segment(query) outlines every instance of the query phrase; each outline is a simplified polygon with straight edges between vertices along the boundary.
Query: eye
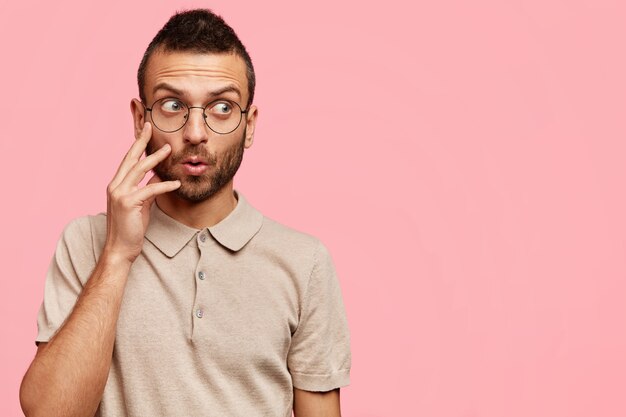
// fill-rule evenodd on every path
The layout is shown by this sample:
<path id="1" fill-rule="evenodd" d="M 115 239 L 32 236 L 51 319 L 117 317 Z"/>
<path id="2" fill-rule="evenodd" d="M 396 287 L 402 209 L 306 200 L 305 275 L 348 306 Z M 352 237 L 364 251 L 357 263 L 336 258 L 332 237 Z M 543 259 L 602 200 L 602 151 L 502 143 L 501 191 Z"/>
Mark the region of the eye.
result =
<path id="1" fill-rule="evenodd" d="M 228 115 L 233 112 L 232 111 L 232 106 L 230 103 L 226 102 L 218 102 L 213 105 L 209 110 L 210 112 L 215 114 L 218 115 Z"/>
<path id="2" fill-rule="evenodd" d="M 164 99 L 160 104 L 160 108 L 165 112 L 170 112 L 174 113 L 184 111 L 185 106 L 181 101 L 174 99 Z"/>

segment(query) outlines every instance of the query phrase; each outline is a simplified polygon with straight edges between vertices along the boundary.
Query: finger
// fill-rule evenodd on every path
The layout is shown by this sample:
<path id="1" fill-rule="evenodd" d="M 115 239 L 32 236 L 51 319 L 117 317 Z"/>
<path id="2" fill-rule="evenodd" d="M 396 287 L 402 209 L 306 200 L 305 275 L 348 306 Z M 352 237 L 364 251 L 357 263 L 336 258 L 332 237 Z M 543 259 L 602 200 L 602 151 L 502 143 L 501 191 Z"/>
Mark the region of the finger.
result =
<path id="1" fill-rule="evenodd" d="M 133 200 L 136 201 L 144 202 L 152 200 L 158 195 L 173 191 L 177 189 L 181 186 L 181 182 L 177 180 L 175 181 L 166 181 L 154 183 L 146 186 L 134 192 L 132 195 Z"/>
<path id="2" fill-rule="evenodd" d="M 128 151 L 119 166 L 118 169 L 111 182 L 114 187 L 120 184 L 126 175 L 139 160 L 145 149 L 152 135 L 152 128 L 150 123 L 146 122 L 140 134 Z"/>
<path id="3" fill-rule="evenodd" d="M 161 178 L 155 173 L 150 179 L 147 183 L 146 186 L 153 184 L 158 184 L 162 182 Z M 149 206 L 151 206 L 156 197 L 156 195 L 154 195 L 145 200 L 144 205 L 147 203 L 149 208 Z"/>
<path id="4" fill-rule="evenodd" d="M 146 185 L 146 186 L 162 182 L 161 178 L 155 173 L 149 180 Z M 156 196 L 152 196 L 145 200 L 148 205 L 149 206 L 153 204 L 151 203 L 155 200 Z"/>
<path id="5" fill-rule="evenodd" d="M 122 181 L 119 186 L 124 188 L 135 187 L 142 181 L 146 174 L 160 162 L 164 160 L 171 152 L 171 147 L 168 143 L 159 149 L 159 150 L 140 161 L 135 164 Z"/>
<path id="6" fill-rule="evenodd" d="M 153 184 L 156 184 L 162 182 L 162 181 L 159 176 L 155 173 L 150 179 L 147 183 L 146 186 Z M 148 204 L 149 205 L 151 205 L 154 200 L 156 197 L 157 196 L 152 196 L 145 200 Z"/>
<path id="7" fill-rule="evenodd" d="M 122 182 L 129 170 L 138 162 L 146 148 L 149 141 L 152 135 L 152 127 L 150 123 L 146 122 L 142 130 L 122 161 L 111 183 L 117 185 Z"/>

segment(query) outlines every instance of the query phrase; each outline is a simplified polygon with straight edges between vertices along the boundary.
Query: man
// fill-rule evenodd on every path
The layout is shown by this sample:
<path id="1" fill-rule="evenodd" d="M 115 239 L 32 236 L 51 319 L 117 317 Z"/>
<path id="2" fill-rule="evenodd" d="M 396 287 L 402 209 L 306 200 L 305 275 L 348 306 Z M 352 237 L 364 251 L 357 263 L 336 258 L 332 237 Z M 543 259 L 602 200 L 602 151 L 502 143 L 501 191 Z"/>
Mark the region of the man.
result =
<path id="1" fill-rule="evenodd" d="M 221 18 L 204 9 L 175 14 L 150 43 L 138 71 L 140 98 L 130 101 L 136 139 L 107 188 L 107 214 L 77 218 L 65 228 L 47 274 L 44 298 L 38 317 L 37 354 L 23 380 L 19 396 L 26 416 L 290 416 L 293 411 L 296 417 L 340 416 L 339 388 L 349 384 L 350 358 L 349 336 L 340 287 L 328 251 L 316 238 L 290 229 L 261 215 L 233 186 L 233 178 L 242 160 L 244 150 L 252 145 L 258 110 L 253 101 L 255 78 L 250 57 L 232 29 Z M 138 185 L 150 170 L 156 172 L 144 188 Z"/>

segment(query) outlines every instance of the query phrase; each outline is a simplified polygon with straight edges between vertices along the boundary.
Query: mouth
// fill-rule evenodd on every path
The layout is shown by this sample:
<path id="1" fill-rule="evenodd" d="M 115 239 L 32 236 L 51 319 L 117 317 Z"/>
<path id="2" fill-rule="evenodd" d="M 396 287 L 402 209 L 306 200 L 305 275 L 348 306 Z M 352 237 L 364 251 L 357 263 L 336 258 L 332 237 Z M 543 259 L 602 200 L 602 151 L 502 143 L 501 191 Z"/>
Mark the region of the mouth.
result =
<path id="1" fill-rule="evenodd" d="M 193 157 L 189 157 L 182 161 L 183 164 L 189 164 L 194 166 L 203 165 L 208 165 L 208 161 L 200 157 L 196 156 L 191 156 Z"/>
<path id="2" fill-rule="evenodd" d="M 186 174 L 195 176 L 200 175 L 206 171 L 208 167 L 208 162 L 200 157 L 192 157 L 185 159 L 182 163 L 183 167 Z"/>

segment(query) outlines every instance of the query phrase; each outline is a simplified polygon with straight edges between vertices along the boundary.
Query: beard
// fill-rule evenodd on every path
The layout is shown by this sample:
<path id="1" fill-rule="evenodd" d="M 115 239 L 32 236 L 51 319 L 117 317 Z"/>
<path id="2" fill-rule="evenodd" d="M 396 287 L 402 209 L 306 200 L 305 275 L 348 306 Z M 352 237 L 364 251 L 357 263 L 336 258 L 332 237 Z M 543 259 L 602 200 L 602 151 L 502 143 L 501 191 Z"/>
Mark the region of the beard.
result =
<path id="1" fill-rule="evenodd" d="M 211 154 L 201 145 L 188 146 L 176 154 L 172 154 L 153 168 L 154 173 L 163 181 L 180 180 L 181 186 L 172 192 L 177 196 L 187 201 L 197 203 L 205 200 L 214 195 L 230 182 L 238 170 L 243 158 L 246 130 L 244 130 L 241 140 L 226 150 L 219 161 L 215 153 Z M 214 167 L 213 171 L 209 169 L 203 174 L 198 176 L 179 174 L 173 168 L 190 156 L 198 156 L 207 160 L 209 167 Z M 147 156 L 158 150 L 154 148 L 152 141 L 147 143 L 146 152 Z"/>

